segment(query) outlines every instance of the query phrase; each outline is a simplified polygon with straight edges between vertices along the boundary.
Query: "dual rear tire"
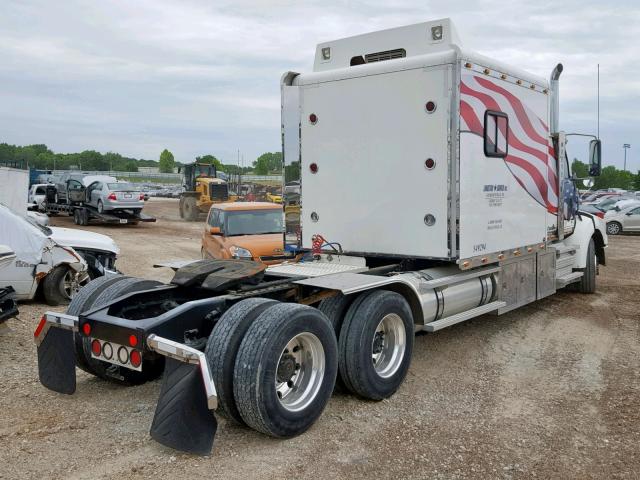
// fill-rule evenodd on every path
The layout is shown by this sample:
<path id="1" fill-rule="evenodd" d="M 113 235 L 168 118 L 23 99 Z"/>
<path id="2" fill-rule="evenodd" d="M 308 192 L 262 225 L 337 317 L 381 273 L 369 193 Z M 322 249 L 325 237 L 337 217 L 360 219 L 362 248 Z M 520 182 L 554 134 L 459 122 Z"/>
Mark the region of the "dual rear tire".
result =
<path id="1" fill-rule="evenodd" d="M 378 400 L 391 396 L 399 387 L 405 378 L 410 362 L 413 345 L 413 317 L 407 301 L 399 294 L 387 291 L 374 291 L 352 298 L 340 296 L 317 309 L 299 304 L 282 303 L 262 298 L 247 299 L 237 303 L 223 314 L 209 337 L 205 353 L 218 395 L 219 406 L 217 412 L 237 423 L 245 424 L 267 435 L 283 438 L 295 436 L 307 430 L 320 416 L 333 392 L 339 367 L 342 387 L 364 398 Z"/>
<path id="2" fill-rule="evenodd" d="M 217 412 L 238 423 L 243 423 L 258 431 L 274 437 L 286 438 L 300 434 L 308 429 L 322 413 L 332 393 L 337 372 L 337 344 L 334 332 L 326 316 L 316 309 L 302 305 L 277 302 L 260 297 L 241 301 L 226 311 L 214 328 L 209 338 L 205 352 L 218 394 L 219 406 Z"/>

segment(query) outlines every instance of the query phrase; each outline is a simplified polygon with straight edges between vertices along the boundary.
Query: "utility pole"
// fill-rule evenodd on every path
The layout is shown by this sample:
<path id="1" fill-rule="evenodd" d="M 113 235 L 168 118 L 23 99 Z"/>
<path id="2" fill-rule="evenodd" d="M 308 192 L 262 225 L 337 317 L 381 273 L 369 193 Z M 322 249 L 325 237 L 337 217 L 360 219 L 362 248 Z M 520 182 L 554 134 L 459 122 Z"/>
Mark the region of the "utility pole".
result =
<path id="1" fill-rule="evenodd" d="M 598 62 L 597 69 L 597 136 L 598 140 L 600 138 L 599 133 L 599 123 L 600 117 L 599 119 L 600 109 L 600 98 L 599 93 L 600 87 L 600 75 L 599 64 Z"/>
<path id="2" fill-rule="evenodd" d="M 632 146 L 629 144 L 625 143 L 624 145 L 623 143 L 624 155 L 624 166 L 623 170 L 626 171 L 627 152 L 627 150 Z"/>

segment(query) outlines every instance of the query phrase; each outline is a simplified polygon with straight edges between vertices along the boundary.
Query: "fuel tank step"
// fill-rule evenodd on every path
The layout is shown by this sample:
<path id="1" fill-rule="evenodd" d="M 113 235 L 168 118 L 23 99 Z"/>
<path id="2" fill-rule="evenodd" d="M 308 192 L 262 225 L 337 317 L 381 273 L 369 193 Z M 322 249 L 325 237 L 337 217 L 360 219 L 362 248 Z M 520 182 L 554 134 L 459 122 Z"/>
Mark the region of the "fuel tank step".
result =
<path id="1" fill-rule="evenodd" d="M 435 321 L 426 324 L 423 328 L 424 331 L 433 332 L 484 314 L 494 311 L 506 306 L 506 302 L 502 301 L 495 301 L 484 305 Z"/>

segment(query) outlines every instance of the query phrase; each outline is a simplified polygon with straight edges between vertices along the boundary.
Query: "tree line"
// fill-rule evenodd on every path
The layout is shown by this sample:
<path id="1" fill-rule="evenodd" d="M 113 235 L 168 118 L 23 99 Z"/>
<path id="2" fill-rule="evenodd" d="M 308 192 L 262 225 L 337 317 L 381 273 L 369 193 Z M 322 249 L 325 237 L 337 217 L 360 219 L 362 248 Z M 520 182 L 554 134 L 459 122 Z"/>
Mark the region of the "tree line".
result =
<path id="1" fill-rule="evenodd" d="M 618 169 L 614 166 L 607 166 L 602 168 L 600 176 L 594 178 L 594 183 L 592 190 L 606 189 L 611 188 L 618 188 L 626 190 L 631 190 L 640 191 L 640 170 L 636 173 Z M 588 165 L 574 158 L 571 168 L 573 175 L 578 178 L 587 178 L 589 169 Z M 578 188 L 582 188 L 579 184 Z"/>
<path id="2" fill-rule="evenodd" d="M 0 165 L 16 165 L 22 168 L 30 167 L 43 170 L 67 170 L 72 169 L 102 171 L 114 171 L 137 172 L 140 167 L 157 167 L 161 173 L 169 173 L 182 163 L 175 160 L 174 155 L 168 149 L 164 149 L 159 156 L 158 160 L 138 159 L 124 156 L 118 153 L 112 152 L 103 153 L 93 150 L 87 150 L 77 153 L 55 153 L 43 144 L 20 146 L 0 142 Z M 240 166 L 236 164 L 223 164 L 215 155 L 209 154 L 196 157 L 195 161 L 215 165 L 218 170 L 232 175 L 253 173 L 257 175 L 282 174 L 282 152 L 266 152 L 261 155 L 249 166 Z"/>

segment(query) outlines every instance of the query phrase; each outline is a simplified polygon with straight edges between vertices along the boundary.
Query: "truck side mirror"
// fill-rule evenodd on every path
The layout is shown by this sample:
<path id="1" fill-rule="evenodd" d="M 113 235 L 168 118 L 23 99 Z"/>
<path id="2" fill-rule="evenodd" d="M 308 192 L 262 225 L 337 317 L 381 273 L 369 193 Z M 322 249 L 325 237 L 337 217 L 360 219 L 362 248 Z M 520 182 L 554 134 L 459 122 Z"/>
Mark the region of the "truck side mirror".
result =
<path id="1" fill-rule="evenodd" d="M 589 146 L 589 176 L 599 176 L 601 173 L 601 142 L 598 138 L 590 141 Z"/>

